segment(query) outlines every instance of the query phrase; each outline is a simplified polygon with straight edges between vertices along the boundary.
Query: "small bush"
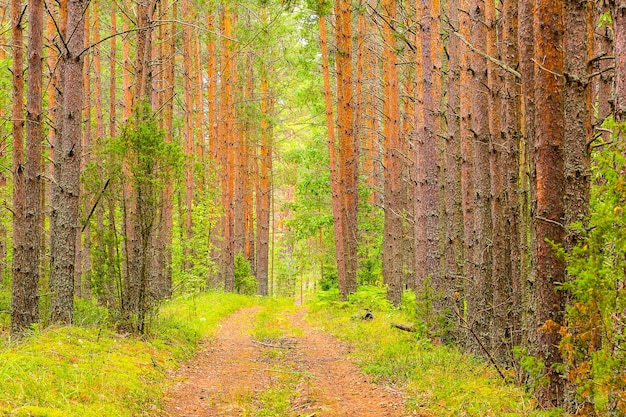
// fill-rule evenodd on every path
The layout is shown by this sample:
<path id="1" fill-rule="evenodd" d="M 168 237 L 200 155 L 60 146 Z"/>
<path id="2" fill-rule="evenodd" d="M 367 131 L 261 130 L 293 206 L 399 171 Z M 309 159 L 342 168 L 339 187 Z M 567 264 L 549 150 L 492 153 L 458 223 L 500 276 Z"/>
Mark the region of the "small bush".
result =
<path id="1" fill-rule="evenodd" d="M 258 283 L 256 278 L 251 273 L 251 268 L 249 263 L 240 252 L 235 258 L 234 265 L 234 272 L 235 278 L 234 285 L 236 293 L 247 295 L 253 295 L 257 293 Z"/>

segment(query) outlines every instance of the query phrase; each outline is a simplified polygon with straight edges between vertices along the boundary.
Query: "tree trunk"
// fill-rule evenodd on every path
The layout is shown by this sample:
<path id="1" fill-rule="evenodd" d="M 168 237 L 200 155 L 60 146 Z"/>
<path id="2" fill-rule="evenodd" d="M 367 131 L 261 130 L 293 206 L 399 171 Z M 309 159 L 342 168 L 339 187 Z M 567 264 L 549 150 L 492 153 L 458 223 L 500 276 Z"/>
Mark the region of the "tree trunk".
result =
<path id="1" fill-rule="evenodd" d="M 341 208 L 341 197 L 339 187 L 339 181 L 338 164 L 336 155 L 335 136 L 335 125 L 333 115 L 332 95 L 330 81 L 330 76 L 328 50 L 328 46 L 326 31 L 326 20 L 324 15 L 320 13 L 319 18 L 320 43 L 322 59 L 322 67 L 324 87 L 325 108 L 329 155 L 331 192 L 335 247 L 335 251 L 337 262 L 338 280 L 345 282 L 345 253 L 343 235 L 343 228 Z"/>
<path id="2" fill-rule="evenodd" d="M 508 178 L 506 171 L 507 138 L 502 128 L 502 110 L 504 90 L 503 71 L 491 61 L 488 65 L 488 84 L 489 94 L 488 98 L 490 143 L 489 165 L 491 184 L 492 261 L 491 271 L 493 294 L 493 323 L 491 331 L 493 355 L 499 362 L 505 362 L 509 356 L 509 352 L 512 347 L 510 343 L 510 312 L 512 307 L 511 286 L 510 231 L 507 226 L 508 217 L 506 211 L 508 207 Z M 487 28 L 487 36 L 486 51 L 488 55 L 501 60 L 500 50 L 498 44 L 496 4 L 488 0 L 485 4 L 485 16 Z"/>
<path id="3" fill-rule="evenodd" d="M 59 146 L 55 153 L 55 174 L 54 200 L 58 205 L 52 207 L 52 213 L 54 229 L 51 228 L 51 270 L 50 285 L 54 293 L 51 309 L 51 321 L 58 323 L 71 324 L 73 319 L 75 258 L 76 252 L 76 235 L 79 225 L 80 167 L 82 153 L 81 138 L 81 120 L 83 92 L 83 79 L 82 75 L 84 55 L 81 54 L 84 47 L 84 20 L 85 0 L 69 0 L 67 11 L 67 33 L 73 33 L 66 40 L 67 48 L 62 51 L 64 74 L 64 90 L 62 110 L 62 131 Z"/>
<path id="4" fill-rule="evenodd" d="M 474 55 L 471 59 L 472 84 L 471 93 L 472 104 L 471 115 L 472 145 L 474 149 L 474 166 L 475 174 L 474 190 L 472 201 L 474 208 L 474 222 L 476 245 L 473 261 L 474 265 L 474 272 L 467 295 L 469 325 L 482 340 L 483 345 L 491 346 L 491 332 L 493 310 L 492 301 L 491 248 L 492 234 L 491 205 L 491 182 L 489 170 L 489 147 L 490 143 L 489 118 L 487 64 L 486 59 Z M 470 4 L 471 34 L 471 43 L 480 50 L 486 50 L 487 36 L 485 22 L 485 0 L 471 0 Z M 479 350 L 474 351 L 478 354 L 484 354 Z"/>
<path id="5" fill-rule="evenodd" d="M 451 26 L 445 29 L 449 33 L 445 56 L 449 56 L 447 66 L 448 70 L 446 75 L 447 109 L 446 118 L 447 126 L 446 141 L 444 155 L 444 204 L 445 208 L 444 275 L 444 285 L 447 290 L 452 292 L 454 298 L 447 305 L 450 310 L 450 314 L 456 317 L 450 319 L 457 325 L 452 330 L 455 337 L 460 340 L 461 335 L 460 331 L 462 312 L 462 296 L 464 285 L 463 281 L 459 279 L 463 270 L 463 220 L 461 190 L 461 168 L 459 163 L 461 159 L 460 124 L 460 63 L 461 44 L 459 39 L 451 33 L 459 26 L 459 0 L 448 0 L 446 20 Z"/>
<path id="6" fill-rule="evenodd" d="M 397 58 L 395 49 L 396 41 L 393 27 L 386 23 L 383 28 L 383 38 L 385 45 L 383 67 L 383 93 L 384 97 L 383 108 L 384 123 L 383 130 L 385 141 L 384 168 L 384 209 L 385 215 L 384 222 L 382 255 L 383 275 L 383 280 L 387 286 L 387 298 L 396 306 L 400 305 L 404 287 L 402 278 L 403 274 L 402 265 L 402 226 L 404 213 L 401 205 L 402 179 L 402 168 L 403 162 L 400 153 L 401 146 L 399 132 L 399 92 Z M 394 22 L 397 12 L 397 5 L 395 0 L 387 0 L 382 4 L 383 11 L 389 18 L 389 22 Z"/>
<path id="7" fill-rule="evenodd" d="M 261 140 L 259 152 L 258 187 L 256 204 L 257 222 L 257 250 L 256 255 L 257 263 L 256 274 L 258 282 L 258 294 L 264 296 L 268 295 L 269 238 L 270 224 L 270 211 L 272 156 L 272 146 L 273 128 L 271 108 L 272 102 L 269 89 L 268 76 L 265 68 L 260 73 L 261 79 L 261 107 L 262 117 L 260 125 L 261 131 Z M 324 60 L 324 52 L 322 49 L 322 59 Z"/>
<path id="8" fill-rule="evenodd" d="M 24 86 L 23 77 L 24 69 L 23 16 L 23 3 L 19 0 L 13 0 L 11 10 L 12 16 L 13 68 L 12 66 L 13 80 L 12 126 L 13 148 L 13 258 L 12 269 L 13 275 L 11 317 L 11 334 L 18 335 L 28 329 L 30 325 L 38 320 L 38 300 L 37 291 L 39 272 L 38 263 L 33 270 L 32 260 L 27 257 L 36 254 L 39 248 L 38 242 L 31 239 L 37 237 L 36 231 L 26 229 L 32 221 L 32 216 L 39 212 L 39 202 L 34 206 L 28 206 L 32 203 L 27 195 L 27 181 L 30 167 L 25 159 L 24 150 L 24 112 L 23 103 Z M 38 113 L 30 114 L 37 107 L 35 92 L 28 97 L 29 110 L 28 123 L 31 127 L 30 134 L 36 133 L 36 119 L 42 116 Z M 41 3 L 37 5 L 31 2 L 29 9 L 29 16 L 36 12 Z M 29 56 L 41 56 L 42 49 L 38 52 L 31 50 L 34 45 L 29 45 Z M 29 82 L 31 76 L 36 77 L 36 70 L 29 73 Z M 34 30 L 31 34 L 36 35 L 36 19 Z M 35 84 L 41 86 L 41 80 Z"/>
<path id="9" fill-rule="evenodd" d="M 473 138 L 471 128 L 471 73 L 470 62 L 472 58 L 471 52 L 463 46 L 461 50 L 460 87 L 460 115 L 461 161 L 461 185 L 462 195 L 464 258 L 463 270 L 464 288 L 466 298 L 470 297 L 473 283 L 472 282 L 475 271 L 474 262 L 475 254 L 478 250 L 474 222 L 474 207 L 473 203 L 475 178 L 474 165 L 474 150 L 472 144 Z M 470 33 L 470 19 L 466 13 L 461 13 L 459 21 L 460 34 L 467 40 Z M 473 339 L 471 334 L 467 331 L 466 338 L 466 345 L 471 351 L 476 351 L 480 348 Z M 462 313 L 463 318 L 468 312 L 468 306 L 464 305 Z M 461 6 L 467 10 L 467 0 L 462 0 Z"/>
<path id="10" fill-rule="evenodd" d="M 588 65 L 594 52 L 594 10 L 592 3 L 580 0 L 571 0 L 565 4 L 565 71 L 568 76 L 565 80 L 564 98 L 565 108 L 564 144 L 565 206 L 564 221 L 566 228 L 565 244 L 564 249 L 570 253 L 584 238 L 581 226 L 585 224 L 589 213 L 590 185 L 590 155 L 588 145 L 592 140 L 592 120 L 593 116 L 591 98 L 592 85 L 589 79 Z M 579 409 L 591 409 L 595 399 L 593 395 L 577 395 L 575 383 L 577 363 L 568 363 L 565 370 L 571 372 L 573 377 L 569 377 L 566 387 L 564 407 L 572 413 Z M 570 333 L 577 333 L 576 329 L 569 328 Z M 569 275 L 568 280 L 574 279 Z M 566 292 L 565 297 L 570 297 Z"/>
<path id="11" fill-rule="evenodd" d="M 615 111 L 615 118 L 618 122 L 626 120 L 626 0 L 614 0 L 613 15 L 614 48 L 615 64 L 615 97 L 614 101 Z"/>
<path id="12" fill-rule="evenodd" d="M 341 195 L 343 199 L 342 210 L 342 220 L 345 226 L 343 230 L 345 265 L 345 281 L 339 280 L 339 289 L 344 299 L 350 294 L 356 291 L 356 276 L 358 265 L 357 251 L 358 233 L 357 213 L 358 205 L 358 149 L 357 142 L 354 132 L 354 114 L 352 64 L 352 33 L 351 4 L 349 0 L 339 0 L 336 4 L 336 35 L 338 52 L 336 58 L 337 68 L 341 70 L 337 72 L 337 103 L 338 137 L 339 153 L 338 157 Z"/>
<path id="13" fill-rule="evenodd" d="M 440 115 L 439 102 L 441 90 L 440 73 L 440 46 L 438 41 L 439 33 L 439 1 L 422 0 L 416 6 L 418 11 L 417 20 L 421 29 L 421 55 L 416 58 L 421 61 L 422 74 L 418 83 L 418 109 L 422 114 L 417 125 L 417 139 L 414 156 L 416 176 L 415 220 L 417 289 L 422 290 L 428 278 L 435 293 L 443 291 L 440 279 L 439 224 L 440 191 L 439 186 L 439 151 Z"/>
<path id="14" fill-rule="evenodd" d="M 563 397 L 564 379 L 554 365 L 561 363 L 561 357 L 558 347 L 561 337 L 559 332 L 563 322 L 563 302 L 561 293 L 556 291 L 555 284 L 565 281 L 565 265 L 563 260 L 558 257 L 552 245 L 564 243 L 565 236 L 564 219 L 564 201 L 566 180 L 564 174 L 564 97 L 562 85 L 563 79 L 559 74 L 564 74 L 564 52 L 562 47 L 564 32 L 563 20 L 564 14 L 564 2 L 560 0 L 535 0 L 534 26 L 535 42 L 535 55 L 542 64 L 535 67 L 535 94 L 536 114 L 535 129 L 536 135 L 535 152 L 537 195 L 536 229 L 537 237 L 537 274 L 534 293 L 537 303 L 535 328 L 540 329 L 537 335 L 537 354 L 544 361 L 549 382 L 545 387 L 540 388 L 537 394 L 538 405 L 543 408 L 561 406 Z"/>

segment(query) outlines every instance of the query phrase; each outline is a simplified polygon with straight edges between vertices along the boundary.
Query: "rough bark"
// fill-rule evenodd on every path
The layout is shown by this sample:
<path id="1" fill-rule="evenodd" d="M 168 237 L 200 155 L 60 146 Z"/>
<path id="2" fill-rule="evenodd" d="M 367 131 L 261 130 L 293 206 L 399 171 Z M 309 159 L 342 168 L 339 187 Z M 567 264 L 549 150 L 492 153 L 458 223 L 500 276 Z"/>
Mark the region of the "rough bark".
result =
<path id="1" fill-rule="evenodd" d="M 461 190 L 461 170 L 460 113 L 460 57 L 461 47 L 459 38 L 451 34 L 459 25 L 459 0 L 449 0 L 447 6 L 447 20 L 450 26 L 446 28 L 447 35 L 446 54 L 448 56 L 446 94 L 447 94 L 446 113 L 447 130 L 444 157 L 444 191 L 445 223 L 444 258 L 445 262 L 444 287 L 458 296 L 450 301 L 447 306 L 454 317 L 450 319 L 456 324 L 457 328 L 453 330 L 453 336 L 460 339 L 460 321 L 462 310 L 461 296 L 464 286 L 463 280 L 459 280 L 463 269 L 463 220 Z"/>
<path id="2" fill-rule="evenodd" d="M 521 81 L 512 74 L 507 72 L 503 74 L 504 80 L 502 101 L 503 121 L 501 128 L 504 141 L 504 154 L 503 165 L 507 198 L 505 210 L 506 227 L 510 264 L 510 276 L 508 294 L 509 300 L 507 306 L 508 327 L 505 331 L 505 337 L 511 347 L 521 345 L 522 334 L 521 330 L 522 288 L 521 282 L 522 254 L 525 246 L 520 244 L 525 238 L 521 231 L 522 208 L 524 204 L 521 184 L 520 165 L 521 158 L 520 145 L 522 139 L 521 124 Z M 503 13 L 501 36 L 502 41 L 501 60 L 511 67 L 519 64 L 518 37 L 518 5 L 516 0 L 503 0 Z M 524 181 L 528 176 L 524 175 Z"/>
<path id="3" fill-rule="evenodd" d="M 622 121 L 626 120 L 626 1 L 622 0 L 614 0 L 613 15 L 615 70 L 614 113 L 617 121 Z"/>
<path id="4" fill-rule="evenodd" d="M 339 188 L 339 180 L 338 165 L 336 153 L 335 132 L 335 126 L 333 114 L 332 93 L 331 88 L 329 64 L 328 44 L 326 32 L 326 19 L 324 15 L 320 13 L 319 18 L 320 42 L 322 61 L 322 67 L 325 104 L 326 125 L 328 138 L 328 145 L 330 170 L 331 200 L 333 220 L 335 247 L 335 253 L 337 260 L 338 280 L 345 281 L 345 259 L 344 252 L 343 227 L 341 216 L 341 198 Z"/>
<path id="5" fill-rule="evenodd" d="M 67 48 L 62 51 L 61 59 L 63 63 L 64 74 L 63 79 L 64 88 L 61 123 L 62 129 L 59 145 L 55 153 L 55 181 L 54 190 L 55 196 L 51 214 L 53 229 L 51 227 L 51 268 L 50 285 L 54 294 L 51 307 L 51 321 L 58 323 L 71 324 L 73 319 L 74 291 L 74 277 L 76 253 L 76 235 L 79 224 L 80 165 L 82 153 L 81 134 L 81 120 L 83 92 L 83 79 L 82 74 L 84 57 L 81 53 L 84 47 L 84 13 L 86 0 L 69 0 L 67 7 L 67 32 L 73 35 L 66 38 Z"/>
<path id="6" fill-rule="evenodd" d="M 337 68 L 341 70 L 337 72 L 337 115 L 339 152 L 338 156 L 340 179 L 340 188 L 343 199 L 342 210 L 342 220 L 345 226 L 343 230 L 345 265 L 345 281 L 339 281 L 339 289 L 343 298 L 356 291 L 356 276 L 358 264 L 357 254 L 358 228 L 357 220 L 358 198 L 358 150 L 357 139 L 354 133 L 354 114 L 352 62 L 352 33 L 351 4 L 349 0 L 337 0 L 336 9 Z"/>
<path id="7" fill-rule="evenodd" d="M 259 152 L 258 187 L 256 203 L 257 223 L 257 233 L 256 256 L 257 261 L 256 276 L 259 284 L 258 293 L 264 296 L 268 295 L 269 250 L 270 212 L 272 156 L 272 140 L 273 134 L 271 116 L 271 107 L 272 101 L 270 96 L 269 85 L 266 72 L 261 70 L 261 107 L 262 117 L 260 126 L 261 130 L 261 140 Z"/>
<path id="8" fill-rule="evenodd" d="M 26 229 L 27 221 L 27 211 L 36 213 L 39 208 L 39 204 L 29 209 L 26 191 L 27 169 L 24 151 L 24 85 L 23 75 L 24 71 L 23 12 L 23 3 L 19 0 L 13 0 L 11 4 L 12 22 L 13 63 L 12 70 L 13 91 L 12 114 L 13 162 L 13 245 L 14 254 L 12 268 L 13 275 L 11 317 L 11 333 L 17 336 L 38 320 L 38 299 L 37 294 L 38 274 L 38 265 L 32 270 L 32 265 L 26 256 L 31 255 L 38 249 L 38 243 L 33 241 L 28 242 L 29 237 Z"/>
<path id="9" fill-rule="evenodd" d="M 474 160 L 475 178 L 473 199 L 475 236 L 477 245 L 473 260 L 474 264 L 474 273 L 471 286 L 466 294 L 467 298 L 469 324 L 485 346 L 491 346 L 491 332 L 493 308 L 492 299 L 493 294 L 491 269 L 492 235 L 491 212 L 491 182 L 489 170 L 489 147 L 491 139 L 489 129 L 489 118 L 487 64 L 487 60 L 474 55 L 471 62 L 472 82 L 472 101 L 471 118 L 472 142 L 474 150 Z M 471 33 L 471 43 L 480 50 L 486 50 L 487 36 L 485 22 L 485 0 L 471 0 L 470 5 Z M 483 354 L 477 349 L 476 353 Z"/>
<path id="10" fill-rule="evenodd" d="M 492 261 L 491 270 L 493 297 L 492 353 L 498 361 L 503 362 L 509 357 L 509 352 L 512 346 L 510 342 L 510 312 L 512 305 L 511 295 L 510 248 L 510 231 L 507 227 L 508 187 L 508 178 L 506 174 L 506 168 L 507 138 L 502 128 L 502 103 L 501 98 L 504 93 L 503 71 L 493 63 L 488 62 L 488 85 L 489 93 L 488 100 L 489 114 L 490 150 L 489 165 L 491 184 Z M 486 54 L 501 60 L 500 50 L 498 44 L 496 5 L 493 1 L 485 2 L 485 16 L 487 28 L 487 35 Z"/>
<path id="11" fill-rule="evenodd" d="M 402 298 L 403 287 L 402 276 L 402 227 L 404 212 L 401 204 L 402 194 L 402 160 L 399 130 L 399 88 L 398 81 L 397 56 L 395 52 L 396 39 L 391 26 L 386 23 L 383 29 L 383 40 L 385 44 L 383 68 L 383 89 L 384 99 L 383 106 L 384 159 L 384 189 L 383 193 L 385 217 L 384 221 L 382 258 L 383 268 L 383 279 L 387 287 L 387 298 L 395 305 L 400 305 Z M 397 5 L 395 0 L 386 0 L 383 4 L 383 12 L 388 16 L 390 21 L 394 21 L 397 11 Z"/>
<path id="12" fill-rule="evenodd" d="M 592 139 L 592 85 L 589 78 L 588 64 L 594 51 L 593 45 L 594 21 L 592 2 L 577 0 L 570 0 L 565 5 L 565 76 L 564 96 L 565 114 L 564 138 L 565 200 L 564 224 L 567 228 L 564 249 L 569 252 L 583 239 L 581 226 L 585 224 L 589 211 L 590 185 L 590 155 L 588 145 Z M 566 386 L 565 408 L 574 413 L 579 409 L 589 409 L 595 400 L 591 397 L 577 395 L 576 388 L 571 381 L 576 380 L 574 367 L 578 364 L 570 363 L 573 367 L 567 368 L 573 375 Z M 576 329 L 570 329 L 570 332 L 576 333 Z"/>
<path id="13" fill-rule="evenodd" d="M 422 114 L 417 125 L 417 140 L 415 148 L 416 191 L 418 195 L 414 202 L 415 208 L 416 263 L 417 281 L 417 289 L 421 290 L 429 277 L 433 290 L 438 293 L 443 290 L 440 279 L 439 222 L 440 193 L 439 188 L 439 145 L 440 121 L 439 96 L 441 91 L 440 74 L 439 44 L 436 40 L 439 36 L 439 1 L 422 0 L 417 6 L 418 12 L 417 20 L 421 29 L 421 55 L 416 58 L 421 60 L 422 75 L 418 83 L 418 101 L 421 105 L 417 107 Z"/>
<path id="14" fill-rule="evenodd" d="M 536 169 L 537 202 L 536 221 L 537 245 L 537 274 L 534 294 L 537 303 L 536 318 L 536 328 L 538 328 L 536 352 L 545 364 L 549 383 L 544 387 L 540 388 L 537 394 L 538 406 L 545 407 L 561 406 L 564 392 L 564 379 L 554 366 L 562 361 L 558 347 L 561 337 L 559 331 L 563 321 L 563 302 L 561 293 L 556 291 L 555 284 L 565 281 L 565 266 L 563 260 L 558 257 L 552 245 L 564 243 L 565 236 L 564 219 L 564 201 L 566 180 L 564 173 L 564 99 L 563 88 L 564 52 L 562 48 L 564 32 L 564 2 L 560 0 L 535 0 L 534 26 L 535 44 L 534 54 L 539 63 L 535 66 L 535 93 L 536 115 L 535 124 L 536 140 L 534 150 Z"/>

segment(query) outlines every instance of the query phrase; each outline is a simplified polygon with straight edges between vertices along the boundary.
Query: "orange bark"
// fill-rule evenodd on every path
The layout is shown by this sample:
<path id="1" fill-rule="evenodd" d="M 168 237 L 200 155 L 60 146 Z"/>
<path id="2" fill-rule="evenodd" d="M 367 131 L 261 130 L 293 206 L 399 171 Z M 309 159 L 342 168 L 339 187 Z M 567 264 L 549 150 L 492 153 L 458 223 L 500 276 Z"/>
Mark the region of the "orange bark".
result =
<path id="1" fill-rule="evenodd" d="M 268 278 L 269 280 L 269 251 L 271 196 L 272 145 L 273 133 L 273 125 L 271 120 L 272 114 L 272 100 L 270 94 L 267 72 L 263 69 L 260 74 L 261 78 L 261 107 L 262 117 L 260 125 L 261 132 L 261 140 L 259 152 L 259 170 L 257 192 L 257 204 L 256 208 L 257 220 L 257 278 L 259 285 L 258 291 L 260 295 L 268 295 L 269 291 Z"/>
<path id="2" fill-rule="evenodd" d="M 383 31 L 383 38 L 385 43 L 383 69 L 383 89 L 384 101 L 383 106 L 384 124 L 383 131 L 385 143 L 384 165 L 385 169 L 384 193 L 385 207 L 385 219 L 383 241 L 383 278 L 388 287 L 387 298 L 396 305 L 400 305 L 403 289 L 402 272 L 402 227 L 403 215 L 401 203 L 402 196 L 401 169 L 403 165 L 399 132 L 399 112 L 400 108 L 397 60 L 397 55 L 395 51 L 396 38 L 390 25 L 385 24 Z M 397 12 L 397 5 L 395 0 L 386 0 L 383 4 L 383 10 L 391 22 L 395 20 Z M 419 72 L 416 77 L 420 79 Z"/>
<path id="3" fill-rule="evenodd" d="M 357 220 L 358 198 L 358 146 L 354 130 L 354 100 L 352 68 L 352 32 L 351 5 L 349 0 L 338 0 L 336 4 L 336 36 L 338 52 L 336 57 L 337 77 L 337 115 L 339 152 L 338 157 L 341 195 L 343 199 L 342 210 L 345 268 L 345 280 L 339 280 L 339 289 L 343 299 L 356 290 L 356 274 L 358 265 L 357 252 L 357 243 L 358 227 Z"/>
<path id="4" fill-rule="evenodd" d="M 560 78 L 553 75 L 564 73 L 564 53 L 562 47 L 564 30 L 563 23 L 564 0 L 535 0 L 534 28 L 535 46 L 534 55 L 541 58 L 542 66 L 536 65 L 535 69 L 536 139 L 535 143 L 537 220 L 536 224 L 537 242 L 537 275 L 535 283 L 536 311 L 536 323 L 539 328 L 537 338 L 537 353 L 544 362 L 549 384 L 539 389 L 537 397 L 539 406 L 547 408 L 562 405 L 564 379 L 553 365 L 561 363 L 561 357 L 558 347 L 561 338 L 558 328 L 563 322 L 563 301 L 561 292 L 556 290 L 555 283 L 565 282 L 565 265 L 563 260 L 558 257 L 552 246 L 554 244 L 563 244 L 565 235 L 563 226 L 565 185 L 563 144 L 564 130 L 564 96 Z M 557 323 L 557 330 L 549 326 L 541 326 L 545 323 Z"/>
<path id="5" fill-rule="evenodd" d="M 188 24 L 184 24 L 182 31 L 183 63 L 183 85 L 184 107 L 184 152 L 186 157 L 185 172 L 185 207 L 184 234 L 187 244 L 192 236 L 192 214 L 193 196 L 194 178 L 193 174 L 194 166 L 194 116 L 193 71 L 193 64 L 192 60 L 193 50 L 192 38 L 193 36 L 192 27 Z M 183 0 L 181 3 L 183 20 L 190 20 L 192 16 L 188 0 Z M 189 255 L 190 248 L 186 245 L 185 254 Z"/>
<path id="6" fill-rule="evenodd" d="M 330 163 L 330 173 L 332 208 L 334 224 L 335 250 L 337 260 L 338 276 L 339 280 L 345 281 L 345 264 L 343 232 L 343 224 L 341 218 L 341 208 L 342 202 L 339 187 L 339 180 L 338 165 L 336 153 L 335 136 L 335 126 L 333 114 L 332 95 L 330 81 L 330 76 L 328 50 L 328 44 L 326 32 L 326 23 L 325 16 L 320 13 L 319 18 L 320 44 L 322 59 L 322 66 L 324 89 L 325 105 L 329 155 Z"/>
<path id="7" fill-rule="evenodd" d="M 229 7 L 225 5 L 221 17 L 221 30 L 223 35 L 221 48 L 222 52 L 221 61 L 222 86 L 220 94 L 220 117 L 222 121 L 219 125 L 220 129 L 218 133 L 221 143 L 219 155 L 222 178 L 222 206 L 224 211 L 223 224 L 222 270 L 224 278 L 224 286 L 226 291 L 234 291 L 234 214 L 233 210 L 234 186 L 234 111 L 233 106 L 234 56 L 232 52 L 232 13 Z"/>

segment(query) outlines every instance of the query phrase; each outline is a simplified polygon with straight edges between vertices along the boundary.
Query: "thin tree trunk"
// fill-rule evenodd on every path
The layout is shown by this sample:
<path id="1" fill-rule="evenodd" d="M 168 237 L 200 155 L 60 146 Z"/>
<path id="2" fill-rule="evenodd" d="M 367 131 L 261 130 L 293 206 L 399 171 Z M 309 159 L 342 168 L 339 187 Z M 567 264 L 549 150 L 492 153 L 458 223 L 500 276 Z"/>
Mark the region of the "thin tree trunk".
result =
<path id="1" fill-rule="evenodd" d="M 272 184 L 271 180 L 272 160 L 272 146 L 273 128 L 271 106 L 272 108 L 272 101 L 269 89 L 268 75 L 265 68 L 260 72 L 261 82 L 261 107 L 262 117 L 260 125 L 261 131 L 261 140 L 259 152 L 258 187 L 256 204 L 257 222 L 257 236 L 256 255 L 257 263 L 256 274 L 259 286 L 258 291 L 259 295 L 267 296 L 269 292 L 268 282 L 270 223 L 270 201 Z M 324 60 L 324 52 L 322 49 L 322 60 Z"/>

